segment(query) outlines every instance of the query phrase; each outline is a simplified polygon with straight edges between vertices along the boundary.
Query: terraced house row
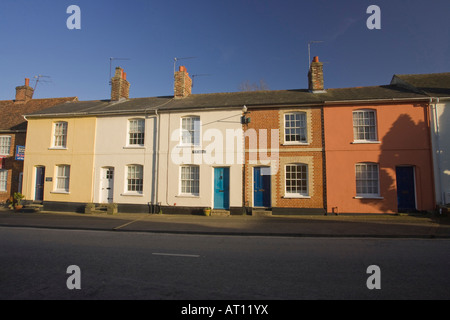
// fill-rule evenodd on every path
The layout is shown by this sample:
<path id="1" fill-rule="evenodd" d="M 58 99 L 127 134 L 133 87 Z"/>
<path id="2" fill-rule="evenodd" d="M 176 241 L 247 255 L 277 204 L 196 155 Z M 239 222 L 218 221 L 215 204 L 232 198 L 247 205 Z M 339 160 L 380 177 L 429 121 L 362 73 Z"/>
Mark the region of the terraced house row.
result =
<path id="1" fill-rule="evenodd" d="M 47 210 L 74 210 L 82 212 L 87 204 L 116 203 L 120 212 L 196 213 L 207 207 L 236 214 L 251 213 L 257 210 L 269 210 L 272 214 L 377 213 L 395 213 L 401 211 L 429 211 L 450 202 L 447 119 L 450 94 L 450 73 L 419 75 L 395 75 L 389 85 L 325 90 L 322 63 L 315 56 L 308 74 L 309 87 L 305 89 L 203 94 L 192 94 L 192 81 L 185 67 L 180 67 L 175 74 L 174 96 L 129 98 L 130 85 L 122 68 L 117 68 L 111 83 L 111 99 L 95 101 L 69 101 L 24 114 L 28 124 L 22 188 L 27 200 L 42 202 Z"/>

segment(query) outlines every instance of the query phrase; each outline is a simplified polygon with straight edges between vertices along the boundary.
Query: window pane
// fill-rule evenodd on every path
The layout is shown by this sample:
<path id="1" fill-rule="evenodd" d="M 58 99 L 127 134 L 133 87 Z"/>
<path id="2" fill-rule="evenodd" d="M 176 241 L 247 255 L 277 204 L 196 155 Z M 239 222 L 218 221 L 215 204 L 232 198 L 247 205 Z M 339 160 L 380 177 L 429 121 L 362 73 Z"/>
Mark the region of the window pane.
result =
<path id="1" fill-rule="evenodd" d="M 0 136 L 0 155 L 8 155 L 10 154 L 11 140 L 11 136 Z"/>
<path id="2" fill-rule="evenodd" d="M 129 167 L 128 165 L 127 187 L 127 191 L 131 192 L 135 192 L 142 193 L 143 189 L 143 167 L 139 165 L 130 165 Z"/>
<path id="3" fill-rule="evenodd" d="M 354 140 L 371 140 L 373 141 L 377 139 L 376 134 L 376 128 L 375 111 L 367 110 L 363 110 L 359 111 L 353 111 L 353 124 Z"/>
<path id="4" fill-rule="evenodd" d="M 286 193 L 292 194 L 307 195 L 308 191 L 307 165 L 303 164 L 297 164 L 293 165 L 288 165 L 285 167 L 286 173 L 285 177 L 286 185 Z"/>
<path id="5" fill-rule="evenodd" d="M 379 178 L 378 165 L 369 163 L 360 163 L 356 165 L 356 191 L 357 195 L 363 195 L 379 196 Z"/>
<path id="6" fill-rule="evenodd" d="M 285 114 L 285 142 L 293 141 L 302 142 L 306 142 L 306 113 L 302 113 L 289 113 Z"/>
<path id="7" fill-rule="evenodd" d="M 189 194 L 198 195 L 199 191 L 199 167 L 197 166 L 185 166 L 181 167 L 181 193 Z"/>
<path id="8" fill-rule="evenodd" d="M 0 170 L 0 191 L 7 191 L 7 185 L 8 171 L 6 170 Z"/>

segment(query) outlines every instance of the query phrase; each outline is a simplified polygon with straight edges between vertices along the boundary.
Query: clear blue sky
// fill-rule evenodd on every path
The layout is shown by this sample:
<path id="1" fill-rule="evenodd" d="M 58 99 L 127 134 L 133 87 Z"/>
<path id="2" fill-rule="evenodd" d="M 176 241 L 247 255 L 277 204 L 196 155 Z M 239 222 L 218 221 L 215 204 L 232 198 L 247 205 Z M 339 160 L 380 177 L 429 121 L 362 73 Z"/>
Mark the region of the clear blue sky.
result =
<path id="1" fill-rule="evenodd" d="M 48 83 L 39 83 L 34 98 L 78 96 L 80 100 L 106 99 L 110 97 L 109 77 L 111 57 L 131 59 L 122 61 L 113 61 L 113 67 L 120 66 L 124 68 L 131 84 L 130 98 L 173 95 L 173 58 L 196 57 L 178 61 L 177 65 L 185 65 L 191 75 L 205 75 L 195 77 L 193 93 L 233 92 L 239 90 L 239 85 L 245 81 L 256 82 L 263 78 L 271 90 L 307 88 L 308 41 L 320 40 L 325 42 L 311 45 L 311 56 L 317 56 L 324 62 L 325 88 L 337 88 L 388 84 L 394 74 L 450 72 L 450 0 L 351 0 L 343 1 L 321 0 L 308 1 L 294 0 L 76 0 L 1 0 L 0 7 L 0 100 L 14 99 L 16 86 L 23 84 L 26 77 L 31 78 L 40 74 L 50 76 Z M 367 7 L 373 4 L 381 7 L 381 30 L 370 30 L 366 27 Z M 81 30 L 69 30 L 65 24 L 70 15 L 65 12 L 69 5 L 78 5 L 81 10 Z"/>

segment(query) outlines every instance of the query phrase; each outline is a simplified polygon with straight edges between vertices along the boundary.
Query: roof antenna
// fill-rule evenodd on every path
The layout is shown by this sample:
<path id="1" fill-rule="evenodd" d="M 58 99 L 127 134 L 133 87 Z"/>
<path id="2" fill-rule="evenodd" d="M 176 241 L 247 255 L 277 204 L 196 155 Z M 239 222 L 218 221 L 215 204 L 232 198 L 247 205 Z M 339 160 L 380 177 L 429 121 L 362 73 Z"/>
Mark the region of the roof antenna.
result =
<path id="1" fill-rule="evenodd" d="M 192 57 L 176 58 L 175 56 L 174 61 L 174 74 L 175 76 L 176 68 L 176 63 L 178 60 L 193 59 L 197 57 Z"/>
<path id="2" fill-rule="evenodd" d="M 109 80 L 109 84 L 111 85 L 112 69 L 112 61 L 115 60 L 132 60 L 129 58 L 118 58 L 110 57 L 110 69 Z"/>
<path id="3" fill-rule="evenodd" d="M 192 76 L 192 88 L 194 87 L 194 83 L 195 77 L 200 76 L 209 76 L 212 74 L 195 74 L 193 75 Z"/>
<path id="4" fill-rule="evenodd" d="M 33 81 L 35 81 L 35 85 L 33 89 L 33 95 L 36 90 L 37 86 L 39 82 L 48 83 L 52 81 L 48 80 L 42 80 L 42 78 L 46 78 L 50 79 L 50 76 L 40 75 L 32 77 L 36 80 Z"/>

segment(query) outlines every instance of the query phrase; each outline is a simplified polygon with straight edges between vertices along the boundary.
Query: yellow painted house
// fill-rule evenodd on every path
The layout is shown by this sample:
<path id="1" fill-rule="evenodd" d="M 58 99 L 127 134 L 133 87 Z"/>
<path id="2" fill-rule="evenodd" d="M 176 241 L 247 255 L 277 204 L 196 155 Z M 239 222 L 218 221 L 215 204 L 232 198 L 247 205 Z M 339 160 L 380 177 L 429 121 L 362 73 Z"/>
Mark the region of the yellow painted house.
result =
<path id="1" fill-rule="evenodd" d="M 92 188 L 96 125 L 96 117 L 74 117 L 60 118 L 50 115 L 33 114 L 26 117 L 28 122 L 27 143 L 24 164 L 23 182 L 24 187 L 23 192 L 26 199 L 37 201 L 45 200 L 53 204 L 53 210 L 68 202 L 73 203 L 85 204 L 92 201 Z"/>

